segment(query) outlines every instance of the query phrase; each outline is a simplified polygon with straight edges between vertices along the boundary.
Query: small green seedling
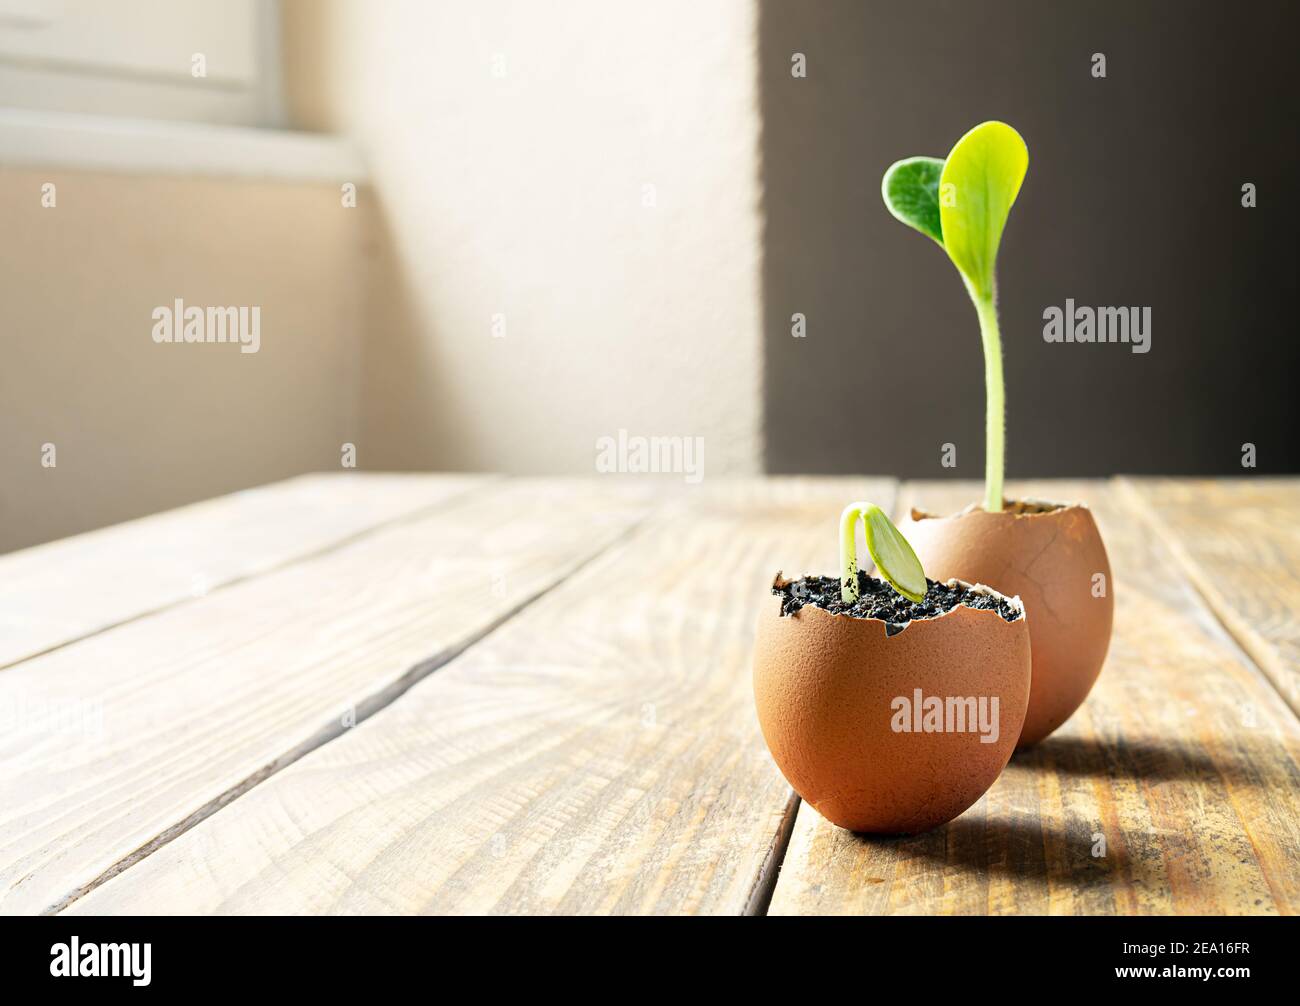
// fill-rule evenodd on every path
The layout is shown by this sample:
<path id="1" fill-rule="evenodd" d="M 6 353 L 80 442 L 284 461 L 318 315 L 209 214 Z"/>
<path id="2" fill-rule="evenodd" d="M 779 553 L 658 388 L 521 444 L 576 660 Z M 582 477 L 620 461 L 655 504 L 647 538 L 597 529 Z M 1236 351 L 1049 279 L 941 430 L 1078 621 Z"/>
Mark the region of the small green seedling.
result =
<path id="1" fill-rule="evenodd" d="M 1004 438 L 1005 416 L 1002 357 L 996 306 L 995 264 L 1003 229 L 1027 171 L 1028 149 L 1017 131 L 1005 123 L 990 120 L 972 129 L 959 140 L 945 160 L 918 156 L 895 162 L 884 175 L 881 195 L 893 216 L 929 237 L 943 247 L 961 275 L 977 314 L 983 341 L 986 387 L 986 449 L 985 510 L 1000 511 L 1003 506 Z"/>
<path id="2" fill-rule="evenodd" d="M 900 594 L 909 600 L 918 603 L 922 601 L 927 589 L 927 583 L 921 563 L 908 542 L 879 507 L 868 502 L 860 501 L 848 505 L 842 513 L 840 524 L 841 550 L 841 597 L 845 604 L 853 604 L 859 597 L 856 546 L 856 531 L 858 520 L 862 520 L 866 545 L 880 575 Z"/>

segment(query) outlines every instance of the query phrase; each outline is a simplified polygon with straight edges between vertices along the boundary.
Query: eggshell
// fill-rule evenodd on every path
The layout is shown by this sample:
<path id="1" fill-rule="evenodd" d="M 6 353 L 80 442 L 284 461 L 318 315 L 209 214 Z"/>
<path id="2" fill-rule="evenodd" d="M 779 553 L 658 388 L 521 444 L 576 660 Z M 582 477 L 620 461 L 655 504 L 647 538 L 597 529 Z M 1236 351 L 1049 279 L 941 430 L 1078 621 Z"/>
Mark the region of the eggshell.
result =
<path id="1" fill-rule="evenodd" d="M 779 600 L 759 618 L 753 678 L 758 716 L 765 740 L 778 767 L 799 795 L 831 822 L 854 831 L 909 835 L 944 824 L 975 803 L 997 778 L 1011 756 L 1022 727 L 1030 688 L 1030 648 L 1025 616 L 1009 623 L 994 611 L 959 606 L 936 618 L 911 621 L 903 631 L 888 637 L 883 621 L 830 613 L 810 605 L 789 616 L 781 616 Z M 984 744 L 978 732 L 896 732 L 894 699 L 912 699 L 917 688 L 924 697 L 998 697 L 997 740 Z"/>
<path id="2" fill-rule="evenodd" d="M 985 583 L 1005 594 L 1020 595 L 1028 615 L 1033 657 L 1033 682 L 1020 747 L 1036 744 L 1063 724 L 1086 699 L 1100 672 L 1108 650 L 1113 620 L 1113 583 L 1106 551 L 1091 512 L 1084 505 L 1027 503 L 1031 506 L 1057 506 L 1045 512 L 1015 512 L 1016 501 L 1010 501 L 1007 510 L 993 514 L 975 506 L 950 517 L 935 517 L 913 509 L 912 519 L 901 526 L 930 578 L 954 577 Z M 1104 575 L 1104 595 L 1095 597 L 1094 576 Z"/>

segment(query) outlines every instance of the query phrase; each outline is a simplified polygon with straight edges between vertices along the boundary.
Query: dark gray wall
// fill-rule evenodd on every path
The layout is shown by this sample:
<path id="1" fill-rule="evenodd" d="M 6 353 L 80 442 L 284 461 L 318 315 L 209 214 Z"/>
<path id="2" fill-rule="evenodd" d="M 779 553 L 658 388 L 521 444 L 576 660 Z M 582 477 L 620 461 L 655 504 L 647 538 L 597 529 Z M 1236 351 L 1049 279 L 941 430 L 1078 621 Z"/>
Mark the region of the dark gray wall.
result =
<path id="1" fill-rule="evenodd" d="M 759 8 L 765 200 L 766 421 L 768 469 L 777 472 L 878 472 L 912 476 L 983 476 L 983 365 L 976 319 L 955 270 L 939 247 L 889 217 L 878 192 L 883 171 L 893 160 L 916 153 L 942 157 L 965 130 L 985 119 L 1000 118 L 1019 128 L 1030 148 L 1030 170 L 1004 237 L 998 265 L 1008 401 L 1008 476 L 1099 475 L 1114 473 L 1241 473 L 1241 443 L 1257 444 L 1260 472 L 1298 472 L 1296 276 L 1296 4 L 1252 3 L 848 2 L 762 2 Z M 1068 298 L 1093 306 L 1143 305 L 1152 307 L 1152 352 L 1138 356 L 1122 345 L 1048 345 L 1042 338 L 1042 311 Z M 958 469 L 940 468 L 941 443 L 957 443 Z M 809 318 L 806 339 L 791 338 L 789 317 L 798 311 Z M 1241 208 L 1242 183 L 1258 185 L 1258 209 Z M 1094 51 L 1107 55 L 1107 79 L 1090 76 Z M 807 55 L 808 77 L 791 78 L 793 52 Z"/>

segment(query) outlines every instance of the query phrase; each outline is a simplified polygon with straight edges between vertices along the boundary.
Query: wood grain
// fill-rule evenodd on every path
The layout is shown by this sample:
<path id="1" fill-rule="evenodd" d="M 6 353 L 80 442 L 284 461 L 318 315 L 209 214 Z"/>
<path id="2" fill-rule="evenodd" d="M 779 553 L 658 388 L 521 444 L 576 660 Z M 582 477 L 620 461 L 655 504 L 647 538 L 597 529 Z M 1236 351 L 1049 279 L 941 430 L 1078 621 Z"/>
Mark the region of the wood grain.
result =
<path id="1" fill-rule="evenodd" d="M 757 732 L 750 681 L 752 630 L 774 572 L 834 569 L 838 512 L 846 500 L 864 495 L 888 504 L 890 484 L 848 480 L 777 480 L 701 487 L 647 522 L 634 537 L 608 552 L 367 722 L 309 755 L 70 907 L 74 913 L 199 912 L 254 913 L 740 913 L 758 897 L 792 801 Z"/>
<path id="2" fill-rule="evenodd" d="M 1021 495 L 1084 500 L 1092 506 L 1106 541 L 1115 579 L 1116 629 L 1107 664 L 1089 700 L 1064 728 L 1033 750 L 1018 755 L 984 799 L 952 823 L 926 835 L 900 839 L 870 839 L 835 828 L 802 805 L 771 904 L 771 913 L 956 914 L 1007 913 L 1032 914 L 1295 913 L 1300 899 L 1300 724 L 1202 602 L 1173 558 L 1122 493 L 1102 486 L 1039 484 L 1012 488 Z M 978 486 L 942 483 L 904 486 L 900 508 L 916 501 L 941 513 L 977 498 Z"/>
<path id="3" fill-rule="evenodd" d="M 1135 508 L 1144 514 L 1218 617 L 1280 691 L 1293 710 L 1300 716 L 1300 479 L 1261 477 L 1230 479 L 1120 479 L 1120 488 L 1136 499 Z"/>
<path id="4" fill-rule="evenodd" d="M 9 721 L 0 738 L 0 911 L 48 911 L 116 872 L 296 758 L 356 723 L 607 546 L 647 512 L 647 492 L 610 483 L 522 481 L 502 481 L 415 519 L 394 524 L 342 547 L 23 662 L 0 674 L 0 708 Z M 317 496 L 315 506 L 347 505 L 350 489 L 340 485 L 338 495 Z"/>
<path id="5" fill-rule="evenodd" d="M 329 548 L 377 526 L 427 509 L 487 481 L 481 476 L 425 476 L 343 472 L 303 476 L 0 556 L 0 668 L 149 613 Z"/>

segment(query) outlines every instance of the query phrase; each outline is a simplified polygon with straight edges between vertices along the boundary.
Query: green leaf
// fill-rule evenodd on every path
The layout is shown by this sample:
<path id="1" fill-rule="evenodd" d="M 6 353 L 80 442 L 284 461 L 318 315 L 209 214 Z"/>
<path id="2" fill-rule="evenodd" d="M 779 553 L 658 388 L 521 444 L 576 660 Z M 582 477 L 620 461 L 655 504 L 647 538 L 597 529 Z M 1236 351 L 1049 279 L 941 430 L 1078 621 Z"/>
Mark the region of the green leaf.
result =
<path id="1" fill-rule="evenodd" d="M 886 206 L 894 217 L 933 239 L 942 246 L 943 238 L 938 193 L 944 162 L 937 158 L 918 156 L 898 161 L 887 170 L 882 181 L 882 195 Z"/>
<path id="2" fill-rule="evenodd" d="M 1027 170 L 1028 154 L 1025 142 L 1015 129 L 1003 122 L 989 121 L 975 127 L 958 141 L 944 162 L 939 184 L 939 210 L 944 246 L 949 256 L 972 288 L 972 294 L 991 301 L 993 296 L 996 256 L 1009 212 L 1016 199 Z"/>
<path id="3" fill-rule="evenodd" d="M 910 544 L 879 507 L 869 506 L 862 514 L 867 548 L 875 563 L 878 573 L 899 593 L 917 604 L 923 600 L 928 585 L 920 562 Z"/>
<path id="4" fill-rule="evenodd" d="M 843 510 L 840 525 L 841 547 L 841 598 L 848 605 L 858 600 L 858 567 L 856 555 L 856 526 L 859 519 L 863 522 L 866 544 L 878 572 L 899 594 L 916 603 L 922 602 L 928 586 L 921 563 L 908 542 L 879 507 L 866 501 L 852 503 Z"/>

